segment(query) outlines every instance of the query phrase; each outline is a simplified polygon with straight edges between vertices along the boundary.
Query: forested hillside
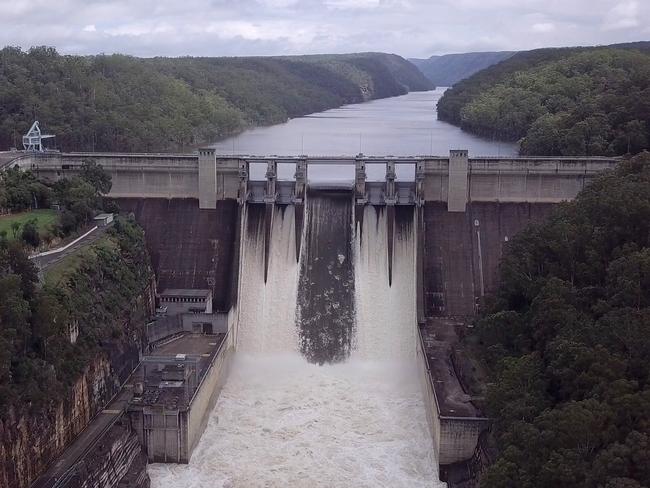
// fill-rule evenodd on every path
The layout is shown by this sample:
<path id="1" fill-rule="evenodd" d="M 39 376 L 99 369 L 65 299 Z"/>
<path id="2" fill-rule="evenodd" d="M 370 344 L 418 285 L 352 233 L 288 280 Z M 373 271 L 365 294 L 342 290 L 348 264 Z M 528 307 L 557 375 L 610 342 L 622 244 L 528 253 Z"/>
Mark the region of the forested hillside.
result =
<path id="1" fill-rule="evenodd" d="M 493 431 L 500 455 L 481 480 L 481 488 L 531 487 L 540 488 L 638 488 L 650 486 L 650 300 L 650 153 L 645 152 L 620 165 L 616 171 L 601 176 L 580 193 L 575 201 L 559 205 L 547 222 L 528 228 L 510 241 L 501 265 L 501 286 L 496 300 L 476 326 L 483 357 L 493 374 L 487 394 L 488 414 L 495 419 Z"/>
<path id="2" fill-rule="evenodd" d="M 437 86 L 442 86 L 449 87 L 481 70 L 498 63 L 512 56 L 515 52 L 507 51 L 500 52 L 478 52 L 432 56 L 426 59 L 419 59 L 415 58 L 409 59 L 431 82 Z"/>
<path id="3" fill-rule="evenodd" d="M 43 238 L 33 231 L 29 233 L 31 222 L 13 228 L 11 232 L 0 230 L 0 422 L 6 418 L 9 407 L 27 405 L 36 410 L 48 405 L 74 383 L 93 357 L 112 340 L 119 339 L 127 332 L 121 328 L 134 308 L 133 300 L 150 284 L 152 272 L 144 245 L 144 233 L 135 223 L 120 220 L 108 233 L 108 238 L 101 239 L 92 252 L 86 252 L 75 268 L 73 257 L 56 272 L 53 265 L 47 272 L 44 286 L 37 280 L 37 268 L 27 257 L 41 241 L 69 236 L 71 232 L 87 228 L 94 215 L 106 209 L 110 202 L 104 202 L 103 195 L 111 190 L 111 178 L 101 167 L 92 162 L 87 162 L 78 176 L 61 179 L 54 183 L 39 181 L 32 172 L 13 169 L 0 173 L 0 215 L 5 219 L 12 217 L 6 211 L 18 214 L 37 204 L 41 208 L 48 208 L 53 200 L 59 203 L 60 211 L 48 229 L 42 229 Z M 67 327 L 75 323 L 80 329 L 79 341 L 70 344 Z"/>
<path id="4" fill-rule="evenodd" d="M 135 224 L 127 221 L 120 221 L 108 232 L 108 236 L 86 252 L 78 267 L 64 270 L 60 282 L 47 282 L 39 287 L 36 268 L 27 256 L 24 246 L 18 241 L 8 241 L 5 236 L 0 236 L 0 422 L 6 419 L 12 406 L 20 410 L 41 411 L 64 396 L 95 356 L 107 350 L 113 342 L 119 342 L 130 333 L 131 321 L 139 326 L 147 319 L 146 312 L 136 307 L 136 300 L 150 283 L 152 273 L 144 244 L 144 233 Z M 79 329 L 79 337 L 75 344 L 70 343 L 68 327 L 75 323 Z"/>
<path id="5" fill-rule="evenodd" d="M 39 120 L 47 132 L 56 134 L 57 147 L 64 150 L 99 150 L 132 151 L 188 150 L 196 145 L 238 132 L 249 126 L 283 122 L 290 118 L 350 103 L 403 94 L 409 91 L 431 89 L 431 83 L 407 61 L 398 56 L 376 53 L 318 56 L 238 58 L 159 58 L 143 59 L 120 55 L 78 56 L 61 56 L 53 48 L 41 47 L 24 52 L 18 48 L 8 47 L 0 50 L 0 149 L 16 146 L 34 120 Z"/>
<path id="6" fill-rule="evenodd" d="M 438 118 L 457 125 L 470 132 L 491 138 L 512 141 L 521 141 L 521 153 L 531 155 L 618 155 L 637 152 L 650 146 L 650 43 L 636 43 L 614 47 L 546 49 L 518 53 L 506 60 L 476 74 L 447 91 L 438 104 Z"/>

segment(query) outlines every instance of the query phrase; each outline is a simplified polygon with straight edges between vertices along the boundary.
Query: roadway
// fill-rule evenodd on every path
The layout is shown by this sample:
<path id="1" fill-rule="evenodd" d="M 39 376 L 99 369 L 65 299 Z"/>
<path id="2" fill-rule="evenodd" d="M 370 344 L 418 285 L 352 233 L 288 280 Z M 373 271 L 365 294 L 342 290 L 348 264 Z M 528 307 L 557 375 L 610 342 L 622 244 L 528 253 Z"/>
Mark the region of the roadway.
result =
<path id="1" fill-rule="evenodd" d="M 78 251 L 82 248 L 91 245 L 102 237 L 105 233 L 108 226 L 104 227 L 95 227 L 70 243 L 62 247 L 41 253 L 31 257 L 30 260 L 42 271 L 57 263 L 66 257 Z"/>

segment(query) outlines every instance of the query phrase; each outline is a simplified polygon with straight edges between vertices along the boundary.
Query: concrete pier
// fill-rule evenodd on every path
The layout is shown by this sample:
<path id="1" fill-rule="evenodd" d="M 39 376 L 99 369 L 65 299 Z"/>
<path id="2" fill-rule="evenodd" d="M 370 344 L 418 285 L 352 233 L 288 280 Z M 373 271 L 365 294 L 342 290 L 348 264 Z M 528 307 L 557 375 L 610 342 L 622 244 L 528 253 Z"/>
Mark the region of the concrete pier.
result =
<path id="1" fill-rule="evenodd" d="M 417 347 L 418 365 L 427 413 L 427 420 L 431 434 L 435 453 L 442 471 L 444 466 L 470 459 L 474 453 L 480 434 L 489 426 L 489 419 L 485 418 L 472 404 L 448 366 L 449 344 L 442 339 L 438 339 L 425 327 L 420 327 Z"/>

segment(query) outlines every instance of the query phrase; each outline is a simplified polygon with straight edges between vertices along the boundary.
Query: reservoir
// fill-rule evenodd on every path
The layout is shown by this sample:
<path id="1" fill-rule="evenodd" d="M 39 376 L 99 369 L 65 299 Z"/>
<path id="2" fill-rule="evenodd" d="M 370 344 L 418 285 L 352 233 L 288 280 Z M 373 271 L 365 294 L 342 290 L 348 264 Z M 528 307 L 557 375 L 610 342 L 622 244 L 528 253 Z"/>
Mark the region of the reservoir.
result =
<path id="1" fill-rule="evenodd" d="M 306 155 L 350 156 L 362 153 L 369 156 L 385 156 L 448 155 L 450 149 L 468 149 L 470 157 L 485 156 L 513 156 L 517 154 L 517 145 L 484 139 L 465 132 L 453 125 L 437 120 L 436 105 L 446 88 L 426 92 L 412 92 L 402 96 L 349 105 L 293 119 L 283 124 L 249 129 L 236 136 L 225 139 L 213 145 L 219 154 L 271 155 L 288 156 Z"/>

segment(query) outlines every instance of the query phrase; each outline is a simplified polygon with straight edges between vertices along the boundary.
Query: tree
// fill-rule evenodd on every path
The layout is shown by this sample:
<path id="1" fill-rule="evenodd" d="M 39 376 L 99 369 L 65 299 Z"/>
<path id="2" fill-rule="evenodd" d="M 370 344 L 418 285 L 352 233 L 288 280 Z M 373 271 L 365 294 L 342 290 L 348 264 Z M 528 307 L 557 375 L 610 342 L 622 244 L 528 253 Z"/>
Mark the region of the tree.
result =
<path id="1" fill-rule="evenodd" d="M 647 45 L 635 45 L 623 49 L 599 47 L 595 48 L 545 49 L 518 53 L 506 60 L 473 75 L 446 92 L 438 103 L 438 115 L 440 119 L 459 125 L 464 129 L 480 135 L 511 141 L 521 139 L 521 153 L 532 155 L 611 155 L 636 154 L 650 146 L 650 105 L 646 100 L 650 99 L 650 50 Z"/>
<path id="2" fill-rule="evenodd" d="M 4 338 L 10 344 L 10 349 L 15 353 L 26 352 L 30 333 L 29 320 L 31 313 L 29 302 L 23 295 L 21 288 L 21 276 L 16 274 L 7 274 L 0 278 L 0 329 Z"/>
<path id="3" fill-rule="evenodd" d="M 521 152 L 524 154 L 529 154 L 533 155 L 538 154 L 553 156 L 562 155 L 560 142 L 562 139 L 562 116 L 555 114 L 546 114 L 534 121 L 521 142 Z"/>
<path id="4" fill-rule="evenodd" d="M 35 248 L 39 246 L 41 241 L 39 233 L 36 219 L 32 219 L 25 223 L 22 230 L 21 237 L 22 241 L 28 245 Z"/>
<path id="5" fill-rule="evenodd" d="M 483 361 L 492 371 L 486 398 L 489 414 L 495 419 L 493 433 L 500 453 L 481 481 L 481 487 L 518 487 L 637 488 L 650 486 L 650 440 L 650 363 L 650 159 L 650 154 L 643 153 L 620 164 L 615 171 L 599 176 L 569 204 L 559 205 L 546 222 L 529 227 L 511 239 L 502 261 L 498 296 L 477 322 L 476 331 Z"/>
<path id="6" fill-rule="evenodd" d="M 519 420 L 529 421 L 534 419 L 545 407 L 548 403 L 546 396 L 546 390 L 547 384 L 543 374 L 543 364 L 536 355 L 527 355 L 518 358 L 510 357 L 505 357 L 498 366 L 497 381 L 488 388 L 487 401 L 489 413 L 498 417 L 501 427 L 504 428 L 512 422 Z"/>
<path id="7" fill-rule="evenodd" d="M 98 194 L 105 195 L 110 192 L 112 185 L 111 175 L 104 170 L 102 166 L 98 164 L 93 160 L 88 160 L 83 162 L 80 172 L 80 177 L 87 182 L 91 184 Z"/>
<path id="8" fill-rule="evenodd" d="M 86 223 L 92 218 L 96 210 L 100 209 L 100 197 L 95 188 L 87 181 L 79 177 L 72 178 L 58 181 L 55 186 L 55 191 L 60 204 L 64 207 L 65 211 L 70 212 L 74 218 L 75 224 L 74 228 Z M 65 216 L 66 222 L 62 224 L 62 228 L 71 228 L 71 222 L 69 216 Z M 62 213 L 62 219 L 64 218 Z"/>
<path id="9" fill-rule="evenodd" d="M 377 53 L 305 57 L 251 58 L 164 58 L 142 59 L 121 55 L 61 56 L 53 48 L 41 47 L 25 52 L 18 48 L 8 47 L 0 50 L 1 77 L 0 90 L 0 148 L 15 145 L 16 133 L 27 132 L 36 115 L 47 125 L 48 131 L 56 134 L 59 147 L 68 150 L 148 151 L 185 150 L 237 132 L 253 124 L 264 125 L 283 122 L 290 118 L 372 98 L 400 95 L 410 90 L 425 90 L 433 87 L 412 64 L 399 57 Z"/>

